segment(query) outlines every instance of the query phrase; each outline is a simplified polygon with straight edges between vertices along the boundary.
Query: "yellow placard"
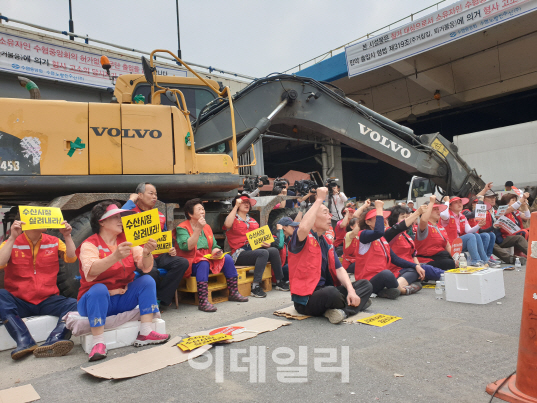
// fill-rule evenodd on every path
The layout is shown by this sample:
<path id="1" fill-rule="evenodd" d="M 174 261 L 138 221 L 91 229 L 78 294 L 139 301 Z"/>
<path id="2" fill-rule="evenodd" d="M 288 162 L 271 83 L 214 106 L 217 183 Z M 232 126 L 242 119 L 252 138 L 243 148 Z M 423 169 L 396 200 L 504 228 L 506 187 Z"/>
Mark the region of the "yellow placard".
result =
<path id="1" fill-rule="evenodd" d="M 203 256 L 205 258 L 211 260 L 219 260 L 223 259 L 225 255 L 229 253 L 230 252 L 225 252 L 220 255 L 220 257 L 214 257 L 210 254 L 207 254 Z"/>
<path id="2" fill-rule="evenodd" d="M 460 268 L 457 268 L 446 271 L 452 273 L 469 274 L 480 271 L 485 269 L 485 267 L 481 267 L 467 266 L 467 271 L 463 272 L 460 271 Z"/>
<path id="3" fill-rule="evenodd" d="M 422 288 L 426 288 L 435 289 L 436 287 L 435 285 L 431 284 L 426 284 L 422 286 Z"/>
<path id="4" fill-rule="evenodd" d="M 445 157 L 447 157 L 448 154 L 449 156 L 449 152 L 445 146 L 437 139 L 436 139 L 432 142 L 431 147 L 434 149 Z"/>
<path id="5" fill-rule="evenodd" d="M 183 351 L 191 351 L 195 349 L 205 345 L 232 339 L 234 338 L 230 335 L 220 333 L 213 335 L 205 335 L 189 337 L 183 340 L 176 345 Z"/>
<path id="6" fill-rule="evenodd" d="M 126 216 L 121 218 L 127 242 L 131 242 L 135 246 L 145 244 L 150 239 L 156 240 L 161 237 L 161 229 L 159 217 L 157 208 L 148 211 Z"/>
<path id="7" fill-rule="evenodd" d="M 165 232 L 161 232 L 160 236 L 157 240 L 156 238 L 157 244 L 157 248 L 151 253 L 154 254 L 159 254 L 168 253 L 169 251 L 173 246 L 173 244 L 172 231 L 167 231 Z"/>
<path id="8" fill-rule="evenodd" d="M 25 223 L 22 227 L 22 231 L 36 229 L 59 228 L 65 228 L 65 224 L 60 224 L 64 221 L 62 213 L 60 208 L 54 207 L 21 206 L 19 206 L 19 210 L 21 218 L 21 221 Z"/>
<path id="9" fill-rule="evenodd" d="M 274 239 L 268 225 L 264 226 L 250 232 L 246 233 L 247 238 L 252 250 L 255 250 L 261 247 L 264 242 L 270 243 L 274 242 Z"/>
<path id="10" fill-rule="evenodd" d="M 403 318 L 399 317 L 381 314 L 377 314 L 375 315 L 362 319 L 358 319 L 357 322 L 378 327 L 382 327 L 392 323 Z"/>

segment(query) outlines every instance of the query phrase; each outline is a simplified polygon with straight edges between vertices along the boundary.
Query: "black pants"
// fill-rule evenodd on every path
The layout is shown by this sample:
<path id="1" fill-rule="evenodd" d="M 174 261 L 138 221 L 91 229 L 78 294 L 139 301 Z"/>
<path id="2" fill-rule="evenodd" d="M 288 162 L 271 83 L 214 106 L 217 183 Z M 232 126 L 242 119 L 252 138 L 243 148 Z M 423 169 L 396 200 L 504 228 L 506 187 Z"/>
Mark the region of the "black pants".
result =
<path id="1" fill-rule="evenodd" d="M 261 248 L 254 250 L 249 250 L 241 252 L 235 262 L 235 266 L 248 266 L 255 265 L 253 283 L 259 283 L 262 281 L 262 275 L 269 260 L 277 281 L 282 280 L 283 276 L 281 261 L 278 249 L 274 247 L 270 247 L 268 248 Z"/>
<path id="2" fill-rule="evenodd" d="M 395 276 L 391 271 L 386 269 L 376 274 L 374 277 L 369 280 L 372 285 L 372 292 L 376 294 L 380 291 L 385 288 L 398 288 L 398 284 L 399 285 Z"/>
<path id="3" fill-rule="evenodd" d="M 449 270 L 454 269 L 456 265 L 454 260 L 451 257 L 447 251 L 443 251 L 431 256 L 427 257 L 433 260 L 429 262 L 424 263 L 435 267 L 445 271 Z"/>
<path id="4" fill-rule="evenodd" d="M 188 261 L 184 258 L 176 256 L 171 256 L 167 253 L 164 253 L 155 258 L 152 270 L 148 274 L 155 280 L 157 287 L 157 297 L 161 302 L 162 305 L 167 306 L 172 303 L 175 293 L 183 277 L 189 266 Z M 167 270 L 167 274 L 161 278 L 158 268 Z M 145 274 L 138 269 L 137 270 L 141 274 Z"/>
<path id="5" fill-rule="evenodd" d="M 354 315 L 363 310 L 372 292 L 372 286 L 370 282 L 366 280 L 358 280 L 352 284 L 361 301 L 358 307 L 352 307 L 347 305 L 347 289 L 343 286 L 336 287 L 332 286 L 318 287 L 309 298 L 307 305 L 294 303 L 295 308 L 301 315 L 317 316 L 321 316 L 329 309 L 343 309 L 348 316 Z"/>

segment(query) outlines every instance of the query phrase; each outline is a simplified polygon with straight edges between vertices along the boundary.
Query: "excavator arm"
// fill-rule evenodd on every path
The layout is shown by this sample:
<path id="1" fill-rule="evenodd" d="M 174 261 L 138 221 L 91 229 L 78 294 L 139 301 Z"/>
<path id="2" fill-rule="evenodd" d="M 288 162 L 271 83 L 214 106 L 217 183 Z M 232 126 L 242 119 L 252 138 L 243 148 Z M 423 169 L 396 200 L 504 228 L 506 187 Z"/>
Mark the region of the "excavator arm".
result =
<path id="1" fill-rule="evenodd" d="M 438 133 L 416 136 L 412 130 L 396 123 L 344 96 L 342 91 L 311 79 L 287 75 L 277 75 L 254 81 L 247 87 L 233 96 L 233 102 L 237 135 L 242 137 L 237 146 L 238 155 L 248 150 L 251 144 L 273 124 L 303 127 L 338 141 L 394 166 L 410 174 L 429 178 L 439 186 L 449 195 L 467 196 L 479 192 L 486 183 L 461 158 L 457 152 L 457 147 Z M 194 126 L 196 150 L 202 151 L 231 139 L 231 120 L 228 100 L 220 98 L 211 103 L 204 108 Z"/>

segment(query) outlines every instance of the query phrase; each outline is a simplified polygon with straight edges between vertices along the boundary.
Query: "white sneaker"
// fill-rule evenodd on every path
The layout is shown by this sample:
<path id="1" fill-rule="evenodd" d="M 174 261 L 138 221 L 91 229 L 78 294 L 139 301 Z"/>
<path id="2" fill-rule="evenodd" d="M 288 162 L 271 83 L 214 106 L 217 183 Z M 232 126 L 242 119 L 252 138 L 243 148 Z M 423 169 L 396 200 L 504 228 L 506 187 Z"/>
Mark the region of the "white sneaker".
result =
<path id="1" fill-rule="evenodd" d="M 333 324 L 337 324 L 343 321 L 347 316 L 345 312 L 341 309 L 328 309 L 324 314 L 325 317 Z"/>

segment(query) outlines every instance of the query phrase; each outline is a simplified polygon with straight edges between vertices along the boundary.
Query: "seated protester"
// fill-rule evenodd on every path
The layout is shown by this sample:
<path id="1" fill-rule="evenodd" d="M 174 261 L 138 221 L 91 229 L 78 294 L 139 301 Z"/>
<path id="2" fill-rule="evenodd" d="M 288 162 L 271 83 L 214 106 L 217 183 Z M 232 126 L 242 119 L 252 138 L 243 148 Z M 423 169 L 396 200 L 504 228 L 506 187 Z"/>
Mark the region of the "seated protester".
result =
<path id="1" fill-rule="evenodd" d="M 93 341 L 93 346 L 89 355 L 89 362 L 105 358 L 107 353 L 104 337 L 104 327 L 107 317 L 131 310 L 139 306 L 141 324 L 139 333 L 134 343 L 136 347 L 152 344 L 160 344 L 166 342 L 170 336 L 152 331 L 151 326 L 153 314 L 159 311 L 157 303 L 155 280 L 150 276 L 141 276 L 136 279 L 134 273 L 137 268 L 148 274 L 153 269 L 153 257 L 151 253 L 157 246 L 156 240 L 151 239 L 143 246 L 132 247 L 132 243 L 126 241 L 122 226 L 121 215 L 131 214 L 131 211 L 118 208 L 111 199 L 99 203 L 92 208 L 90 222 L 94 234 L 85 240 L 78 249 L 81 280 L 78 298 L 78 312 L 89 319 Z"/>
<path id="2" fill-rule="evenodd" d="M 299 226 L 299 222 L 295 222 L 289 217 L 284 217 L 279 220 L 276 226 L 276 232 L 273 236 L 275 240 L 271 245 L 277 248 L 280 252 L 280 257 L 282 264 L 283 277 L 283 281 L 288 282 L 289 278 L 288 267 L 287 261 L 288 249 L 287 245 L 288 241 L 294 232 L 294 229 Z"/>
<path id="3" fill-rule="evenodd" d="M 295 229 L 289 243 L 289 276 L 292 298 L 296 310 L 302 315 L 320 316 L 324 315 L 332 323 L 339 323 L 347 317 L 355 314 L 367 308 L 370 304 L 369 299 L 372 289 L 371 284 L 366 280 L 361 280 L 351 283 L 348 274 L 341 266 L 333 247 L 327 243 L 323 235 L 331 224 L 331 216 L 328 209 L 323 203 L 329 190 L 323 186 L 317 189 L 316 201 Z"/>
<path id="4" fill-rule="evenodd" d="M 485 220 L 480 220 L 478 224 L 472 227 L 462 212 L 463 206 L 469 202 L 470 199 L 457 197 L 449 198 L 447 195 L 444 199 L 445 204 L 449 208 L 440 213 L 441 223 L 446 230 L 450 244 L 457 238 L 461 239 L 463 243 L 462 252 L 469 252 L 470 258 L 467 264 L 474 266 L 483 264 L 487 264 L 492 267 L 498 267 L 500 263 L 491 258 L 492 251 L 494 243 L 491 243 L 491 238 L 489 234 L 485 232 L 480 234 L 479 229 L 486 224 Z"/>
<path id="5" fill-rule="evenodd" d="M 343 241 L 348 231 L 347 228 L 350 220 L 354 217 L 358 218 L 364 210 L 369 207 L 371 202 L 368 198 L 361 207 L 360 206 L 357 211 L 352 208 L 347 207 L 342 210 L 343 219 L 337 222 L 335 229 L 336 238 L 334 242 L 334 246 L 336 247 L 336 252 L 338 256 L 343 256 L 343 247 L 344 249 Z"/>
<path id="6" fill-rule="evenodd" d="M 238 290 L 238 274 L 232 257 L 228 254 L 221 258 L 223 251 L 214 241 L 214 237 L 211 228 L 205 221 L 205 212 L 201 199 L 191 199 L 185 203 L 184 208 L 185 215 L 187 219 L 178 225 L 176 229 L 177 238 L 177 244 L 179 248 L 179 255 L 188 260 L 190 266 L 185 276 L 195 275 L 196 277 L 199 302 L 198 309 L 205 312 L 216 312 L 217 308 L 208 301 L 208 288 L 209 274 L 222 272 L 226 278 L 230 301 L 247 302 L 248 298 L 241 295 Z M 212 258 L 208 259 L 203 256 L 210 254 Z"/>
<path id="7" fill-rule="evenodd" d="M 496 239 L 493 251 L 494 255 L 498 256 L 503 263 L 514 264 L 516 260 L 516 256 L 510 255 L 509 250 L 503 248 L 509 248 L 513 246 L 516 250 L 523 251 L 527 251 L 528 243 L 524 237 L 520 235 L 513 235 L 505 239 L 503 238 L 499 229 L 495 225 L 497 220 L 496 215 L 496 211 L 494 208 L 497 202 L 497 194 L 491 190 L 493 183 L 491 182 L 486 184 L 486 185 L 482 191 L 478 193 L 477 197 L 484 197 L 484 201 L 486 205 L 491 206 L 487 212 L 486 223 L 482 229 L 484 231 L 490 231 L 494 233 Z M 526 258 L 520 258 L 522 265 L 526 263 Z"/>
<path id="8" fill-rule="evenodd" d="M 33 352 L 35 357 L 58 357 L 67 354 L 72 348 L 74 344 L 70 339 L 72 332 L 67 329 L 62 317 L 71 311 L 77 311 L 76 299 L 60 296 L 57 286 L 57 277 L 59 270 L 59 257 L 67 263 L 72 263 L 76 261 L 75 248 L 71 235 L 72 227 L 64 220 L 65 228 L 58 229 L 65 239 L 65 243 L 56 237 L 46 234 L 44 229 L 35 229 L 22 231 L 22 222 L 16 219 L 11 226 L 11 236 L 0 245 L 0 270 L 4 270 L 4 289 L 0 289 L 0 319 L 17 346 L 11 353 L 11 359 L 17 360 Z M 59 317 L 56 328 L 50 333 L 45 343 L 38 347 L 22 318 L 41 315 L 50 315 Z"/>
<path id="9" fill-rule="evenodd" d="M 420 263 L 426 263 L 445 271 L 450 270 L 455 268 L 456 264 L 451 255 L 451 247 L 446 229 L 438 223 L 440 219 L 440 212 L 447 210 L 446 204 L 436 204 L 436 197 L 432 195 L 425 211 L 420 218 L 416 233 L 415 244 L 417 251 L 417 258 Z"/>
<path id="10" fill-rule="evenodd" d="M 413 284 L 420 276 L 424 277 L 424 272 L 418 263 L 404 260 L 395 254 L 384 237 L 385 229 L 385 219 L 390 216 L 390 211 L 383 211 L 384 202 L 376 199 L 375 206 L 362 213 L 358 221 L 347 235 L 345 240 L 346 250 L 354 245 L 355 262 L 354 267 L 355 279 L 365 279 L 370 281 L 373 287 L 373 293 L 382 298 L 395 299 L 401 294 L 409 295 L 418 292 L 422 288 L 420 284 Z M 404 269 L 399 274 L 399 280 L 390 269 L 390 263 Z"/>
<path id="11" fill-rule="evenodd" d="M 468 222 L 471 227 L 478 225 L 480 226 L 479 231 L 480 236 L 487 235 L 489 236 L 488 246 L 485 250 L 486 255 L 489 256 L 489 264 L 492 263 L 492 267 L 498 267 L 501 263 L 497 260 L 492 257 L 496 243 L 496 236 L 493 225 L 487 226 L 488 221 L 486 218 L 484 223 L 480 224 L 482 220 L 475 219 L 475 209 L 478 204 L 485 204 L 487 209 L 487 217 L 490 213 L 489 212 L 492 207 L 491 205 L 484 202 L 483 200 L 483 196 L 478 196 L 480 197 L 475 197 L 467 204 L 462 212 L 465 216 L 467 218 Z"/>
<path id="12" fill-rule="evenodd" d="M 176 250 L 174 246 L 166 253 L 154 255 L 154 265 L 152 269 L 148 274 L 154 279 L 157 285 L 157 297 L 162 310 L 170 306 L 175 296 L 176 291 L 185 273 L 189 267 L 189 263 L 186 259 L 176 256 Z M 131 195 L 130 200 L 125 203 L 122 208 L 128 210 L 138 213 L 154 209 L 157 202 L 157 190 L 151 183 L 140 183 L 136 189 L 136 193 Z M 161 231 L 167 231 L 166 220 L 165 216 L 159 211 Z M 164 276 L 160 276 L 159 268 L 168 271 Z M 142 275 L 144 274 L 141 270 L 137 269 L 138 274 Z"/>
<path id="13" fill-rule="evenodd" d="M 509 207 L 504 216 L 510 220 L 520 228 L 522 229 L 513 234 L 511 234 L 500 226 L 501 235 L 504 238 L 515 235 L 519 235 L 524 237 L 527 242 L 529 234 L 529 229 L 523 229 L 523 221 L 529 220 L 531 216 L 527 205 L 525 202 L 529 194 L 525 192 L 518 202 L 518 196 L 515 194 L 504 194 L 500 201 L 500 205 L 508 205 Z M 528 252 L 524 252 L 525 255 Z"/>
<path id="14" fill-rule="evenodd" d="M 262 289 L 260 285 L 265 268 L 269 261 L 273 270 L 277 281 L 275 289 L 282 291 L 289 291 L 289 286 L 283 280 L 282 266 L 278 249 L 271 247 L 269 243 L 263 243 L 262 247 L 252 251 L 245 234 L 259 228 L 259 224 L 252 218 L 248 214 L 252 205 L 256 205 L 256 201 L 245 196 L 237 195 L 232 201 L 233 208 L 226 218 L 224 224 L 224 228 L 229 245 L 231 249 L 231 255 L 237 266 L 248 266 L 255 265 L 251 294 L 253 297 L 262 298 L 266 297 L 266 293 Z"/>

